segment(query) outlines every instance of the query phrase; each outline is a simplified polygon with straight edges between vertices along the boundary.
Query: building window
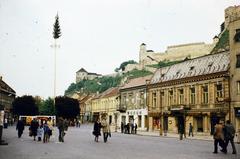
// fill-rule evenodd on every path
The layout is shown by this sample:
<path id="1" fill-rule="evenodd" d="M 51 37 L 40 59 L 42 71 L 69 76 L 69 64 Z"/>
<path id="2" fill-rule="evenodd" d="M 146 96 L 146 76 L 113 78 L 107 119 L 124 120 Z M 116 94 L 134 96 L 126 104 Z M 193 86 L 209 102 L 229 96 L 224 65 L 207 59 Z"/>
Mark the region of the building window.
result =
<path id="1" fill-rule="evenodd" d="M 217 84 L 216 87 L 216 97 L 222 98 L 223 96 L 223 88 L 222 84 Z"/>
<path id="2" fill-rule="evenodd" d="M 240 81 L 237 81 L 237 94 L 240 94 Z"/>
<path id="3" fill-rule="evenodd" d="M 154 91 L 153 96 L 153 101 L 152 104 L 153 102 L 153 107 L 156 107 L 156 93 Z"/>
<path id="4" fill-rule="evenodd" d="M 179 104 L 184 104 L 184 93 L 183 89 L 179 89 Z"/>
<path id="5" fill-rule="evenodd" d="M 240 42 L 240 29 L 236 29 L 236 33 L 234 37 L 235 42 Z"/>
<path id="6" fill-rule="evenodd" d="M 129 94 L 128 95 L 128 99 L 129 103 L 133 104 L 131 103 L 133 103 L 132 100 L 133 102 L 132 96 L 133 98 L 132 93 L 131 93 Z"/>
<path id="7" fill-rule="evenodd" d="M 163 108 L 164 102 L 164 92 L 161 92 L 160 94 L 161 104 L 161 108 Z"/>
<path id="8" fill-rule="evenodd" d="M 171 90 L 169 91 L 169 95 L 168 102 L 169 106 L 173 105 L 173 90 Z"/>
<path id="9" fill-rule="evenodd" d="M 140 105 L 143 106 L 144 104 L 144 91 L 141 91 L 140 94 Z"/>
<path id="10" fill-rule="evenodd" d="M 208 86 L 203 86 L 202 89 L 202 100 L 204 104 L 207 104 L 208 102 Z"/>
<path id="11" fill-rule="evenodd" d="M 195 98 L 196 96 L 195 87 L 191 87 L 193 88 L 190 88 L 190 104 L 195 104 Z"/>
<path id="12" fill-rule="evenodd" d="M 240 55 L 236 55 L 236 60 L 237 58 L 236 64 L 236 68 L 240 68 Z"/>

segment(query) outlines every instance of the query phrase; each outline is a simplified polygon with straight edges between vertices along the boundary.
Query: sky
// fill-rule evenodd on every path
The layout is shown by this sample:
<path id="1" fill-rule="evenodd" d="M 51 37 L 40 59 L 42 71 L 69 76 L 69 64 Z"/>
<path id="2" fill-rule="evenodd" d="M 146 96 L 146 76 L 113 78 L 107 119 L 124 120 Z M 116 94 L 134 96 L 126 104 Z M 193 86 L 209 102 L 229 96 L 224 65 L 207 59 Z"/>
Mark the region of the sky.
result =
<path id="1" fill-rule="evenodd" d="M 17 96 L 27 95 L 40 96 L 44 98 L 53 97 L 54 87 L 54 49 L 50 47 L 54 42 L 52 33 L 56 14 L 58 13 L 62 35 L 57 41 L 60 47 L 57 51 L 57 64 L 56 89 L 57 95 L 63 95 L 68 86 L 75 81 L 76 72 L 82 67 L 87 71 L 105 75 L 106 74 L 114 73 L 114 69 L 120 66 L 121 63 L 128 60 L 133 60 L 138 61 L 139 54 L 139 47 L 141 43 L 147 44 L 147 49 L 162 52 L 166 50 L 167 46 L 187 43 L 200 42 L 211 43 L 214 36 L 219 34 L 221 24 L 224 20 L 224 9 L 229 6 L 240 5 L 239 0 L 134 0 L 0 0 L 0 75 L 6 83 L 16 91 Z"/>

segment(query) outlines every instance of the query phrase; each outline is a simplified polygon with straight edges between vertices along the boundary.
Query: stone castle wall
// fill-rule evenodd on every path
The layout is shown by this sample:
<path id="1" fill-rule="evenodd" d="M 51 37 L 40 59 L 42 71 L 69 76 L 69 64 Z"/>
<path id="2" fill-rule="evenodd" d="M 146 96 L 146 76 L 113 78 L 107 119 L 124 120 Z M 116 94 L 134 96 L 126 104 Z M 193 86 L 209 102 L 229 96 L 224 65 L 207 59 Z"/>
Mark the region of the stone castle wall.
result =
<path id="1" fill-rule="evenodd" d="M 164 52 L 158 52 L 150 51 L 146 50 L 146 46 L 145 44 L 140 46 L 140 52 L 139 61 L 140 65 L 144 66 L 147 65 L 155 64 L 161 61 L 167 60 L 171 61 L 182 60 L 186 58 L 186 57 L 190 58 L 194 58 L 208 54 L 209 54 L 215 45 L 216 43 L 216 41 L 214 41 L 214 42 L 210 44 L 200 43 L 193 43 L 181 45 L 168 46 L 166 51 Z"/>

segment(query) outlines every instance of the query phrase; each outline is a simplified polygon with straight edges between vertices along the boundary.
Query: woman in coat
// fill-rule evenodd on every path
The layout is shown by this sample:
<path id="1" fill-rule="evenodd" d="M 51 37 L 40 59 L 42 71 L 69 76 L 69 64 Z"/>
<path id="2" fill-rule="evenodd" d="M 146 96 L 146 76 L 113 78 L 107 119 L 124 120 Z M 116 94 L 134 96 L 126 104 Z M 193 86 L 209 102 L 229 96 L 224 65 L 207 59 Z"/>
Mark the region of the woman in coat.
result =
<path id="1" fill-rule="evenodd" d="M 17 123 L 16 129 L 18 132 L 18 138 L 22 138 L 21 137 L 23 133 L 24 128 L 24 124 L 22 120 L 20 119 Z"/>
<path id="2" fill-rule="evenodd" d="M 99 119 L 94 123 L 93 134 L 95 137 L 95 142 L 99 142 L 98 141 L 99 136 L 101 136 L 100 129 L 101 131 L 101 124 L 99 120 Z"/>

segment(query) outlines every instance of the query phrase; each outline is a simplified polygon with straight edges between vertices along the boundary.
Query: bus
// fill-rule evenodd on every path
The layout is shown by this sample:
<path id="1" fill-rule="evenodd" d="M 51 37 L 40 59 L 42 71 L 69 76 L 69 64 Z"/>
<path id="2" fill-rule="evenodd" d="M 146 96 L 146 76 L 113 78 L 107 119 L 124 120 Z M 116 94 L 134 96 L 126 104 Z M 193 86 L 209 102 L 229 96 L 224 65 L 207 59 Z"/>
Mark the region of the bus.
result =
<path id="1" fill-rule="evenodd" d="M 51 119 L 51 121 L 53 124 L 54 127 L 56 124 L 56 116 L 41 115 L 31 116 L 21 116 L 23 115 L 19 116 L 19 120 L 21 119 L 24 123 L 26 125 L 30 125 L 32 120 L 35 118 L 40 122 L 43 122 L 44 120 L 46 121 L 50 119 Z"/>

